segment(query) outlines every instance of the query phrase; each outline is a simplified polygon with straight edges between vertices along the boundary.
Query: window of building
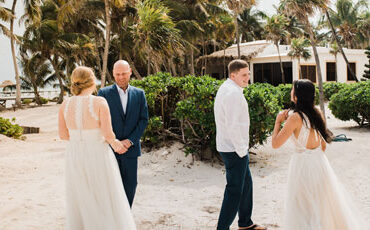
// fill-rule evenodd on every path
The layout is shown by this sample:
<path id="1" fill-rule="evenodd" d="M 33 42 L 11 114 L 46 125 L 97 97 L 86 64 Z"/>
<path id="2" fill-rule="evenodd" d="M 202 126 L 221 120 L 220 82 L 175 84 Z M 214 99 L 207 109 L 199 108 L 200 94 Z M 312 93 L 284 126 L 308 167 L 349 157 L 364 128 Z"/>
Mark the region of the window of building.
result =
<path id="1" fill-rule="evenodd" d="M 308 79 L 315 83 L 316 83 L 316 66 L 314 65 L 301 65 L 302 76 L 300 76 L 300 79 Z"/>
<path id="2" fill-rule="evenodd" d="M 273 85 L 276 86 L 282 83 L 282 76 L 279 62 L 275 62 L 277 63 L 257 63 L 253 64 L 253 74 L 254 82 L 268 83 Z M 283 62 L 283 67 L 285 79 L 285 83 L 292 83 L 292 62 Z"/>
<path id="3" fill-rule="evenodd" d="M 348 65 L 347 68 L 347 81 L 354 81 L 356 80 L 351 74 L 348 68 Z M 355 75 L 356 75 L 356 63 L 349 63 L 350 68 L 352 69 Z"/>
<path id="4" fill-rule="evenodd" d="M 334 62 L 327 62 L 326 65 L 326 80 L 329 81 L 337 81 L 336 74 L 336 63 Z"/>

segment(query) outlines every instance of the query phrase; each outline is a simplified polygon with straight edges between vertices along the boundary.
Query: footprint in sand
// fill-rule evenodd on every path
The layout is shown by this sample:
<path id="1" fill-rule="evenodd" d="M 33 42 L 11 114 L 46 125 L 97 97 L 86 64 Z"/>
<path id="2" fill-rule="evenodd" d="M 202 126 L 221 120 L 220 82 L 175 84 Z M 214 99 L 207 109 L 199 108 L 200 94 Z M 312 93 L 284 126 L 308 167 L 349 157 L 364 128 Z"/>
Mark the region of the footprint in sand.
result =
<path id="1" fill-rule="evenodd" d="M 202 208 L 202 212 L 203 211 L 207 212 L 211 214 L 219 211 L 219 208 L 218 208 L 214 206 L 205 206 Z"/>

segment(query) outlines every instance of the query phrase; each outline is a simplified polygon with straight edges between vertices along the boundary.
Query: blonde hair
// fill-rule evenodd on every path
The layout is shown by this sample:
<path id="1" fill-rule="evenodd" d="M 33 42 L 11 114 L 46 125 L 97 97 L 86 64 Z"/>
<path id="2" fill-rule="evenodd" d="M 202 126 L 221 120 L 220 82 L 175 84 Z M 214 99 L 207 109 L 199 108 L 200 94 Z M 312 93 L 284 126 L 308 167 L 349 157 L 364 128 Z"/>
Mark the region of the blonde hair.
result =
<path id="1" fill-rule="evenodd" d="M 93 71 L 91 68 L 83 66 L 79 66 L 73 70 L 71 77 L 71 90 L 72 94 L 76 95 L 80 94 L 82 90 L 95 86 L 96 88 L 95 81 L 95 76 Z"/>

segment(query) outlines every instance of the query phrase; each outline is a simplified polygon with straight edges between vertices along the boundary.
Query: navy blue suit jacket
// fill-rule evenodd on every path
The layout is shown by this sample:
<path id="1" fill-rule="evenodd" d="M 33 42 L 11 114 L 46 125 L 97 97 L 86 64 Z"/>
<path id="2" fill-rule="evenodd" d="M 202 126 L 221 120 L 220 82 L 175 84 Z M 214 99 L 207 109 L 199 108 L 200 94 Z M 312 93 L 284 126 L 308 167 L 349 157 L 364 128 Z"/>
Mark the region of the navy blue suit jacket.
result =
<path id="1" fill-rule="evenodd" d="M 110 86 L 103 88 L 98 91 L 98 96 L 102 96 L 107 100 L 110 110 L 111 117 L 113 129 L 117 139 L 120 140 L 128 139 L 133 142 L 133 146 L 130 147 L 126 153 L 121 155 L 116 153 L 116 158 L 130 158 L 137 157 L 141 155 L 141 148 L 140 139 L 143 134 L 146 127 L 148 123 L 148 109 L 144 91 L 141 89 L 131 86 L 128 92 L 128 97 L 126 111 L 126 115 L 123 110 L 121 101 L 116 84 Z"/>

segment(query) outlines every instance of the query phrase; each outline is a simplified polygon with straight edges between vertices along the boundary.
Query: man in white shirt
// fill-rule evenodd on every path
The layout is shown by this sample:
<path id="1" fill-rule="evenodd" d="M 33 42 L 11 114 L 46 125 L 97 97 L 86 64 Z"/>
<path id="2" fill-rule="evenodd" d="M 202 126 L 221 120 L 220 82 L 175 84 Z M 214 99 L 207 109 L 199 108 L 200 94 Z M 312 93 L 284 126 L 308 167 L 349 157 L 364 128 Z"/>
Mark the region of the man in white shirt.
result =
<path id="1" fill-rule="evenodd" d="M 214 109 L 216 126 L 216 147 L 224 162 L 226 170 L 226 177 L 227 183 L 218 222 L 217 230 L 229 230 L 230 226 L 233 222 L 237 213 L 239 214 L 238 226 L 240 230 L 245 229 L 263 230 L 267 228 L 252 223 L 251 219 L 253 203 L 253 190 L 252 179 L 249 167 L 249 156 L 248 152 L 249 146 L 249 129 L 250 123 L 248 105 L 243 93 L 243 88 L 247 87 L 250 77 L 248 63 L 242 60 L 234 60 L 228 64 L 229 78 L 220 86 L 215 99 Z"/>

